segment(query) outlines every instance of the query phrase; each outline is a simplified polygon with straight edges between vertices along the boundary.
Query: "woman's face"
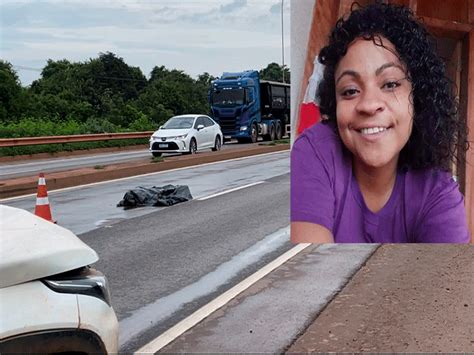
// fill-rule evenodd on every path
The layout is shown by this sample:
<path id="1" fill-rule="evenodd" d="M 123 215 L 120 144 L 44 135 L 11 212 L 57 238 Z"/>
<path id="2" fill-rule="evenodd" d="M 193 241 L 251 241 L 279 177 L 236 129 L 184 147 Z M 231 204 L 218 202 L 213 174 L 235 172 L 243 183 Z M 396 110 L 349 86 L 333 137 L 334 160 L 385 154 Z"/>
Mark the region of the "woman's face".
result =
<path id="1" fill-rule="evenodd" d="M 337 124 L 341 139 L 347 148 L 352 152 L 356 164 L 373 168 L 378 168 L 396 165 L 401 150 L 407 142 L 411 133 L 413 122 L 413 106 L 410 99 L 412 86 L 407 77 L 406 68 L 392 51 L 396 52 L 393 45 L 387 38 L 381 37 L 384 47 L 378 46 L 371 40 L 357 39 L 350 44 L 346 54 L 340 61 L 336 69 L 335 74 Z"/>

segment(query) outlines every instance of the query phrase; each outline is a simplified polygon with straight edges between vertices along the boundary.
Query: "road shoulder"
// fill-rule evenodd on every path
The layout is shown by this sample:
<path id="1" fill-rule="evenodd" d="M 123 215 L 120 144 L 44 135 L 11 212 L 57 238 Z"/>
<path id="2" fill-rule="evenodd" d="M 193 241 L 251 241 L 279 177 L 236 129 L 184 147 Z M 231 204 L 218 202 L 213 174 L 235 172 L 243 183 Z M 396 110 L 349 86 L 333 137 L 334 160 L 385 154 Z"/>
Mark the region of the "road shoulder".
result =
<path id="1" fill-rule="evenodd" d="M 311 324 L 316 316 L 347 282 L 373 252 L 377 245 L 313 245 L 307 248 L 243 292 L 227 304 L 161 350 L 167 353 L 190 352 L 217 353 L 280 353 Z"/>

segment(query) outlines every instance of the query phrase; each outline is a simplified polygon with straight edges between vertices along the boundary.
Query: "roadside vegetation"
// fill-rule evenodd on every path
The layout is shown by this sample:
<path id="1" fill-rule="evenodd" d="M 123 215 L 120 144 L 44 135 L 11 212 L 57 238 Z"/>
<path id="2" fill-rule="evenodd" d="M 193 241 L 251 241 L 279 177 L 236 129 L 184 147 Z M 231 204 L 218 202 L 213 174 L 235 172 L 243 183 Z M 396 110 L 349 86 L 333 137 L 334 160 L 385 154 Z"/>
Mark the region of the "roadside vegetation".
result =
<path id="1" fill-rule="evenodd" d="M 152 157 L 150 160 L 151 163 L 158 163 L 164 161 L 164 157 L 162 156 L 158 156 L 160 157 Z"/>
<path id="2" fill-rule="evenodd" d="M 210 114 L 207 94 L 211 81 L 216 78 L 206 72 L 194 79 L 183 71 L 174 69 L 170 70 L 162 66 L 155 66 L 147 78 L 138 67 L 133 67 L 111 52 L 107 52 L 85 62 L 71 62 L 65 59 L 57 61 L 49 60 L 41 72 L 41 76 L 28 87 L 22 86 L 12 64 L 0 59 L 0 138 L 15 138 L 33 136 L 42 136 L 149 131 L 154 130 L 172 116 L 187 113 L 197 113 Z M 147 144 L 147 139 L 135 140 L 61 144 L 8 148 L 0 148 L 0 156 L 24 154 L 128 145 Z M 259 71 L 263 80 L 281 81 L 282 69 L 276 62 Z M 285 67 L 286 83 L 290 78 L 289 69 Z"/>
<path id="3" fill-rule="evenodd" d="M 283 138 L 279 140 L 275 140 L 270 142 L 263 142 L 259 143 L 259 145 L 266 146 L 273 146 L 281 144 L 290 144 L 290 138 Z"/>
<path id="4" fill-rule="evenodd" d="M 290 138 L 284 138 L 282 139 L 273 141 L 276 143 L 274 144 L 290 144 Z"/>

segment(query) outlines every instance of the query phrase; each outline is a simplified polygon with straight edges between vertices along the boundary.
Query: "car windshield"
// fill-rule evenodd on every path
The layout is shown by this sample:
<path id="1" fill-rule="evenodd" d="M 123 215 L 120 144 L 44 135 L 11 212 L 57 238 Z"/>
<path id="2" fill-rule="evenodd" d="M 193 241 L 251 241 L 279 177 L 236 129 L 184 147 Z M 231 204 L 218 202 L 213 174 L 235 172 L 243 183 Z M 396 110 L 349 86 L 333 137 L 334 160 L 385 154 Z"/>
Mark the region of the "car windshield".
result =
<path id="1" fill-rule="evenodd" d="M 173 117 L 167 121 L 161 128 L 164 129 L 187 129 L 192 128 L 194 120 L 194 117 Z"/>
<path id="2" fill-rule="evenodd" d="M 212 99 L 213 105 L 218 106 L 227 106 L 240 105 L 244 104 L 245 95 L 243 89 L 222 89 L 224 90 L 216 89 L 212 95 Z"/>

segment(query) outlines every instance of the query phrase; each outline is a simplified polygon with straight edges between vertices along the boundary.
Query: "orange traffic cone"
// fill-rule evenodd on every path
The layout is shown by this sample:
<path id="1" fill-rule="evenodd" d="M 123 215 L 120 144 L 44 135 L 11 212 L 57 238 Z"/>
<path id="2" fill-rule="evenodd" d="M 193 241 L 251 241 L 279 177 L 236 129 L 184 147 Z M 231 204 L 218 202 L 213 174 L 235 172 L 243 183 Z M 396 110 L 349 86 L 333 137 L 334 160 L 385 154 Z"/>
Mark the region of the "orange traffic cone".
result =
<path id="1" fill-rule="evenodd" d="M 44 174 L 40 172 L 39 176 L 37 196 L 35 210 L 35 215 L 36 215 L 51 222 L 56 223 L 57 222 L 53 221 L 49 203 L 46 185 Z"/>

